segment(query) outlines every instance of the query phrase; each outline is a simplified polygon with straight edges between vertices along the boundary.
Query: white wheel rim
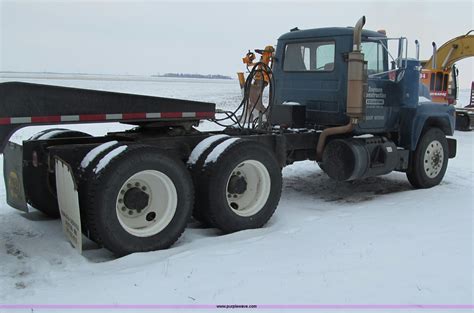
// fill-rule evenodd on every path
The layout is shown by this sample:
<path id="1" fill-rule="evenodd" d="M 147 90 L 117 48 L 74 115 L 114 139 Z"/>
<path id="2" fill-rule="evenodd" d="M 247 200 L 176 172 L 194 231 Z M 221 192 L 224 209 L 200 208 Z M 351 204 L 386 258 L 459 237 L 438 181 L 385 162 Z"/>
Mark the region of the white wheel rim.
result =
<path id="1" fill-rule="evenodd" d="M 265 166 L 261 162 L 254 160 L 246 160 L 235 167 L 227 181 L 226 192 L 226 196 L 229 207 L 231 208 L 233 212 L 240 216 L 247 217 L 252 216 L 259 212 L 265 205 L 269 196 L 271 187 L 271 181 L 269 173 Z M 237 178 L 240 182 L 245 181 L 245 190 L 236 190 L 235 185 L 235 181 Z"/>
<path id="2" fill-rule="evenodd" d="M 444 160 L 444 152 L 442 144 L 439 141 L 435 140 L 428 144 L 428 146 L 425 151 L 423 161 L 423 165 L 425 173 L 429 178 L 433 178 L 437 177 L 440 173 L 443 166 Z"/>
<path id="3" fill-rule="evenodd" d="M 116 214 L 121 226 L 130 234 L 139 237 L 150 237 L 162 231 L 171 221 L 176 211 L 178 198 L 175 186 L 171 179 L 163 173 L 155 170 L 146 170 L 137 173 L 127 179 L 120 189 L 116 201 Z M 140 192 L 140 196 L 142 201 L 147 203 L 146 206 L 138 206 L 132 202 L 126 197 L 132 192 L 132 188 L 135 193 Z M 145 193 L 148 196 L 144 196 L 141 192 Z M 148 201 L 142 200 L 148 197 Z"/>

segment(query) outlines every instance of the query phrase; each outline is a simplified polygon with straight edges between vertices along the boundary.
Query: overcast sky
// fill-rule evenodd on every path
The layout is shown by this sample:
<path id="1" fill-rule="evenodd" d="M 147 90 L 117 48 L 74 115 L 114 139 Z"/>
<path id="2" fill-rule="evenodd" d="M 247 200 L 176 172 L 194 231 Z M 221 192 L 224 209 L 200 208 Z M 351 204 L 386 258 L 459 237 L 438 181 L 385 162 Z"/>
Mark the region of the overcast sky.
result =
<path id="1" fill-rule="evenodd" d="M 338 1 L 284 2 L 263 2 L 259 1 L 245 2 L 220 2 L 103 1 L 41 1 L 0 0 L 0 71 L 40 71 L 115 74 L 150 74 L 170 72 L 203 73 L 213 73 L 235 76 L 235 72 L 244 69 L 240 59 L 248 49 L 262 48 L 268 44 L 275 44 L 279 36 L 297 25 L 300 29 L 333 26 L 352 26 L 360 16 L 365 15 L 367 19 L 366 29 L 386 29 L 389 36 L 406 36 L 409 40 L 409 54 L 414 55 L 414 39 L 421 41 L 421 58 L 428 58 L 431 54 L 431 41 L 435 41 L 440 45 L 452 37 L 464 34 L 473 27 L 473 5 L 472 1 L 416 2 L 399 1 L 345 2 Z M 458 63 L 461 75 L 461 87 L 467 88 L 473 79 L 473 58 Z"/>

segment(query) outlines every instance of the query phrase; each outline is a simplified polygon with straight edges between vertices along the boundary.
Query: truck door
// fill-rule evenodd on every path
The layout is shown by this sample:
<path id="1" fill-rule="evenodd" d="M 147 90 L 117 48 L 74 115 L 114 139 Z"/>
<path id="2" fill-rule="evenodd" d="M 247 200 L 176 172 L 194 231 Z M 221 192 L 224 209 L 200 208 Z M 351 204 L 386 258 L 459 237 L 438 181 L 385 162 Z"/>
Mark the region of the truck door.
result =
<path id="1" fill-rule="evenodd" d="M 347 117 L 342 113 L 345 109 L 345 95 L 347 83 L 347 66 L 343 60 L 342 50 L 336 38 L 324 37 L 324 38 L 299 40 L 285 42 L 283 47 L 277 47 L 283 50 L 283 63 L 278 70 L 284 72 L 277 76 L 276 100 L 281 103 L 287 101 L 297 102 L 306 106 L 306 120 L 308 124 L 319 125 L 341 125 L 347 122 Z"/>
<path id="2" fill-rule="evenodd" d="M 388 73 L 388 53 L 382 44 L 378 41 L 364 41 L 362 44 L 362 51 L 364 54 L 364 58 L 367 63 L 368 85 L 366 96 L 366 113 L 365 120 L 358 125 L 365 131 L 371 130 L 375 132 L 379 130 L 386 131 L 396 127 L 396 122 L 398 115 L 399 106 L 401 99 L 398 98 L 400 94 L 398 85 L 391 76 L 395 76 L 397 72 Z"/>

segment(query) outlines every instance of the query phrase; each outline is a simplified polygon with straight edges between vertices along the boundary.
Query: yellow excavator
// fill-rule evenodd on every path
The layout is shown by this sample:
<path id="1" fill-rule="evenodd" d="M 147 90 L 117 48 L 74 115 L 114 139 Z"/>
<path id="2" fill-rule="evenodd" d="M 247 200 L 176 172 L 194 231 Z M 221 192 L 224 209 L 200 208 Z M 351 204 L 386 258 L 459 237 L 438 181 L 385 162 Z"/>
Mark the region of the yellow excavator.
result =
<path id="1" fill-rule="evenodd" d="M 474 30 L 470 30 L 467 34 L 456 37 L 448 41 L 438 48 L 435 42 L 432 43 L 433 49 L 433 53 L 430 59 L 421 62 L 422 68 L 420 80 L 429 92 L 432 102 L 455 104 L 458 96 L 458 70 L 455 63 L 463 59 L 474 56 L 474 35 L 470 35 Z M 466 131 L 472 129 L 474 124 L 474 105 L 472 99 L 472 88 L 471 90 L 471 99 L 469 104 L 465 107 L 456 110 L 456 129 Z M 417 50 L 418 52 L 418 43 L 416 40 Z"/>

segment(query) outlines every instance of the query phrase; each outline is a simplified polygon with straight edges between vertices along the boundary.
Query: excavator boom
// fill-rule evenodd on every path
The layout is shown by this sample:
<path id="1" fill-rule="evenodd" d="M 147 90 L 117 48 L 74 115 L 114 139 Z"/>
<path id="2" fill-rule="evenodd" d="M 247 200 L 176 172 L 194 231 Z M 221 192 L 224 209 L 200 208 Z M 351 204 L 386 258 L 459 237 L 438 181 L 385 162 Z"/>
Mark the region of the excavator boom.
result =
<path id="1" fill-rule="evenodd" d="M 467 33 L 467 34 L 460 36 L 454 38 L 445 43 L 439 48 L 437 50 L 431 58 L 426 61 L 422 61 L 423 69 L 436 70 L 447 70 L 451 68 L 453 64 L 462 59 L 474 56 L 474 35 L 470 34 L 474 31 L 472 30 Z"/>

